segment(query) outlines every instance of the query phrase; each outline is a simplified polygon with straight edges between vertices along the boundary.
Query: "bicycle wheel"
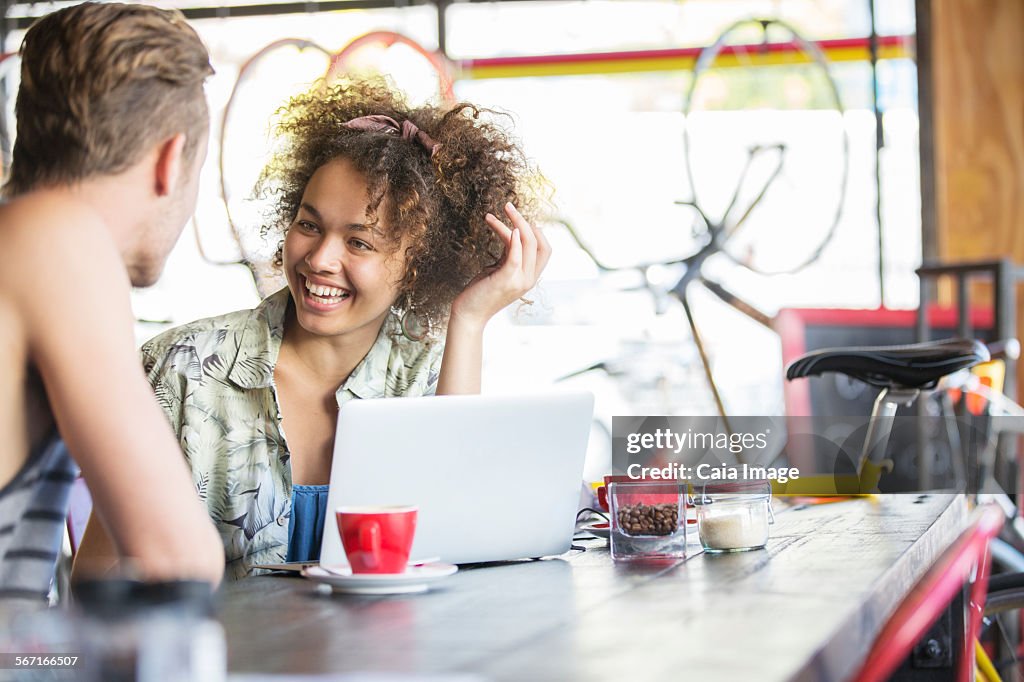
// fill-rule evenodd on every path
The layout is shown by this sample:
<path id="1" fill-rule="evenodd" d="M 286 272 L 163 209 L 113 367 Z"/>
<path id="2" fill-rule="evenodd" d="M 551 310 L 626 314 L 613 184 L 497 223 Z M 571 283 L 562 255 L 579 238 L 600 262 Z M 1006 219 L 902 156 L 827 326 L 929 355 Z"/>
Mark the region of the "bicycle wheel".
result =
<path id="1" fill-rule="evenodd" d="M 332 56 L 326 79 L 332 80 L 344 74 L 386 74 L 394 79 L 401 90 L 415 100 L 429 100 L 436 94 L 446 103 L 455 102 L 454 83 L 451 64 L 443 54 L 428 49 L 409 37 L 393 31 L 373 31 L 354 39 Z"/>
<path id="2" fill-rule="evenodd" d="M 222 115 L 218 146 L 218 168 L 220 184 L 220 195 L 232 238 L 242 259 L 252 269 L 261 297 L 279 288 L 281 279 L 271 266 L 278 245 L 262 238 L 259 227 L 262 221 L 259 207 L 248 200 L 260 173 L 270 157 L 272 150 L 268 125 L 274 113 L 288 98 L 305 90 L 325 73 L 332 53 L 308 39 L 286 38 L 269 44 L 250 57 L 241 67 Z M 193 223 L 198 241 L 200 231 Z"/>
<path id="3" fill-rule="evenodd" d="M 720 224 L 723 252 L 735 262 L 761 274 L 795 273 L 818 258 L 834 235 L 842 214 L 848 177 L 849 145 L 838 88 L 822 51 L 785 22 L 772 19 L 739 21 L 727 28 L 715 42 L 700 53 L 683 107 L 685 163 L 691 197 L 704 213 Z"/>

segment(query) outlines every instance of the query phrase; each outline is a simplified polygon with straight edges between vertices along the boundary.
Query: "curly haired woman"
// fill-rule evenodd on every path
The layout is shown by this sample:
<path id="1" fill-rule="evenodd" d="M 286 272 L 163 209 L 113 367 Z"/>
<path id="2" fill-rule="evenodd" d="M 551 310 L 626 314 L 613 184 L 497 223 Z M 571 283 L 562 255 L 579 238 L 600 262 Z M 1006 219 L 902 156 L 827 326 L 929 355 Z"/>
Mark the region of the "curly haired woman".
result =
<path id="1" fill-rule="evenodd" d="M 278 258 L 289 285 L 253 309 L 187 324 L 162 334 L 143 346 L 144 366 L 183 448 L 199 493 L 225 541 L 228 579 L 249 575 L 254 564 L 319 558 L 337 413 L 349 399 L 480 392 L 482 332 L 489 319 L 533 287 L 551 255 L 547 240 L 515 206 L 527 213 L 527 162 L 502 129 L 481 119 L 482 110 L 465 103 L 449 109 L 410 106 L 382 81 L 361 81 L 317 88 L 293 99 L 279 113 L 280 152 L 264 171 L 256 190 L 275 201 L 267 234 L 282 237 Z M 113 551 L 99 527 L 89 527 L 81 551 L 92 555 Z"/>

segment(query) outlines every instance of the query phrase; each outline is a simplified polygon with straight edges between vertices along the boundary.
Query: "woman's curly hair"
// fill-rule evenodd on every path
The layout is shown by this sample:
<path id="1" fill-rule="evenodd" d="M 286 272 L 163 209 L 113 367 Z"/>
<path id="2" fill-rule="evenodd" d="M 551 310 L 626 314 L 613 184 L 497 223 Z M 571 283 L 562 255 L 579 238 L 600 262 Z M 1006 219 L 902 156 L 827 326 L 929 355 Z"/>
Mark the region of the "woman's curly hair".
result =
<path id="1" fill-rule="evenodd" d="M 536 176 L 521 150 L 505 131 L 490 120 L 492 112 L 464 102 L 445 109 L 432 106 L 410 107 L 402 95 L 382 79 L 348 81 L 332 85 L 319 83 L 306 93 L 293 98 L 277 113 L 278 152 L 262 172 L 256 188 L 257 197 L 273 199 L 263 234 L 281 239 L 296 217 L 306 185 L 316 170 L 334 159 L 345 158 L 367 180 L 369 195 L 367 219 L 371 226 L 383 218 L 389 243 L 405 245 L 406 266 L 396 306 L 405 311 L 413 311 L 419 322 L 435 330 L 444 326 L 452 301 L 474 277 L 499 263 L 505 246 L 484 220 L 488 211 L 504 220 L 503 204 L 511 201 L 529 221 L 534 218 L 534 192 L 528 190 L 528 181 Z M 393 134 L 348 128 L 344 123 L 366 115 L 386 115 L 400 124 L 408 119 L 440 145 L 433 155 L 419 142 Z M 282 251 L 279 246 L 276 264 L 280 267 Z"/>

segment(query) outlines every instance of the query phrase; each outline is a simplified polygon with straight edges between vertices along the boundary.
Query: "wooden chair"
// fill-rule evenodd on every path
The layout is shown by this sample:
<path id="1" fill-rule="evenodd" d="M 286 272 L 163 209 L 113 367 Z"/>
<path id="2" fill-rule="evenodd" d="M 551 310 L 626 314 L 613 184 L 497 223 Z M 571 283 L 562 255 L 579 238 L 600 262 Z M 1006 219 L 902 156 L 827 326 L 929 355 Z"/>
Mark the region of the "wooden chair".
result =
<path id="1" fill-rule="evenodd" d="M 887 680 L 908 656 L 917 643 L 950 604 L 965 584 L 969 584 L 965 632 L 963 640 L 955 643 L 959 650 L 955 681 L 968 682 L 974 679 L 974 643 L 977 637 L 984 608 L 990 565 L 989 544 L 1002 528 L 1005 516 L 997 505 L 984 505 L 974 511 L 970 525 L 939 558 L 896 609 L 875 641 L 863 666 L 853 679 L 857 682 L 873 682 Z"/>

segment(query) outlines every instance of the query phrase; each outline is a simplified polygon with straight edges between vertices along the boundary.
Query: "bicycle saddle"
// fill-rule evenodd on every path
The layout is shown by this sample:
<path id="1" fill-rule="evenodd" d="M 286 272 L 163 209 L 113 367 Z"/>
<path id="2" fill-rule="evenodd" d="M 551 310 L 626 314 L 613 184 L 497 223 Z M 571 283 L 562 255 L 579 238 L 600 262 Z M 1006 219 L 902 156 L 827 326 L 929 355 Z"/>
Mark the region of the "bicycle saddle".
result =
<path id="1" fill-rule="evenodd" d="M 788 380 L 819 375 L 828 372 L 841 373 L 879 388 L 931 388 L 944 376 L 989 360 L 991 355 L 980 341 L 964 339 L 948 339 L 917 344 L 869 347 L 852 347 L 817 350 L 806 354 L 792 362 L 787 369 L 786 376 Z"/>

